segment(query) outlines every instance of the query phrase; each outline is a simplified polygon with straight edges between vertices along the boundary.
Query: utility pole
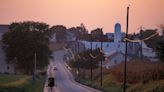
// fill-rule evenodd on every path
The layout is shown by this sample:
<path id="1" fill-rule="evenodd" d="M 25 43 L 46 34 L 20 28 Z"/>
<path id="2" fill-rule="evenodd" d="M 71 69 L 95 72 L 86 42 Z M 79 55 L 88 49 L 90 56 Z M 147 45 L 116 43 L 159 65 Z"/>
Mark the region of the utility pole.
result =
<path id="1" fill-rule="evenodd" d="M 141 52 L 141 59 L 143 57 L 142 48 L 142 44 L 143 34 L 143 30 L 141 25 L 140 30 L 140 34 L 141 46 L 141 50 L 140 48 Z"/>
<path id="2" fill-rule="evenodd" d="M 103 32 L 101 28 L 101 50 L 102 52 L 102 48 L 103 44 L 102 45 L 103 37 Z M 102 85 L 102 58 L 104 57 L 101 57 L 101 87 Z"/>
<path id="3" fill-rule="evenodd" d="M 36 74 L 36 52 L 34 55 L 34 60 L 35 58 L 34 63 L 34 74 Z"/>
<path id="4" fill-rule="evenodd" d="M 126 39 L 125 52 L 125 56 L 124 69 L 124 87 L 123 92 L 126 92 L 126 85 L 127 71 L 127 49 L 128 41 Z M 128 26 L 129 22 L 129 5 L 127 8 L 127 18 L 126 31 L 126 38 L 128 38 L 128 28 L 129 24 Z"/>
<path id="5" fill-rule="evenodd" d="M 35 84 L 36 72 L 36 51 L 34 54 L 34 67 L 33 74 L 33 78 L 32 83 Z"/>
<path id="6" fill-rule="evenodd" d="M 90 70 L 91 76 L 90 74 L 91 80 L 91 87 L 92 85 L 92 72 L 93 74 L 92 67 L 92 56 L 90 60 L 91 72 Z M 92 54 L 92 39 L 93 41 L 92 37 L 92 33 L 90 33 L 90 39 L 91 41 L 90 46 L 91 44 L 90 54 Z"/>
<path id="7" fill-rule="evenodd" d="M 77 48 L 77 53 L 79 56 L 79 46 L 78 37 L 77 39 L 77 46 L 78 50 Z M 80 72 L 79 65 L 79 57 L 78 59 L 78 76 Z"/>
<path id="8" fill-rule="evenodd" d="M 17 57 L 15 57 L 15 62 L 17 66 L 17 61 L 18 63 L 17 58 Z M 14 66 L 14 71 L 16 75 L 16 66 Z"/>

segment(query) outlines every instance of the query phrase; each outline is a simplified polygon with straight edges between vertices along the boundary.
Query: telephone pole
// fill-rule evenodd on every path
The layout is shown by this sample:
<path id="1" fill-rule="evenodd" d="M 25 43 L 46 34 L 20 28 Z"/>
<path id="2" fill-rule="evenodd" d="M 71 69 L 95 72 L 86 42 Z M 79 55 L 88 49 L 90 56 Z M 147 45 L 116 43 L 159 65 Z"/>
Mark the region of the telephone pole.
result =
<path id="1" fill-rule="evenodd" d="M 125 56 L 124 69 L 124 87 L 123 92 L 126 92 L 126 88 L 127 74 L 127 49 L 128 41 L 126 39 L 125 52 Z M 126 38 L 128 38 L 128 34 L 129 20 L 129 5 L 127 8 L 127 18 L 126 31 Z"/>
<path id="2" fill-rule="evenodd" d="M 35 84 L 36 72 L 36 51 L 34 54 L 34 65 L 33 74 L 32 83 Z"/>
<path id="3" fill-rule="evenodd" d="M 143 40 L 142 42 L 143 36 L 143 29 L 141 25 L 140 30 L 140 35 L 141 45 L 140 52 L 141 50 L 141 55 L 140 55 L 142 59 L 143 55 L 142 50 L 142 46 Z"/>
<path id="4" fill-rule="evenodd" d="M 103 44 L 102 45 L 103 37 L 103 32 L 101 28 L 101 50 L 102 52 L 102 48 Z M 104 57 L 101 57 L 101 87 L 102 85 L 102 61 L 103 59 L 102 58 Z"/>
<path id="5" fill-rule="evenodd" d="M 78 76 L 79 78 L 80 71 L 79 66 L 80 68 L 79 61 L 81 59 L 77 58 L 78 62 Z M 77 40 L 77 55 L 79 55 L 79 46 L 78 37 Z"/>
<path id="6" fill-rule="evenodd" d="M 92 67 L 92 58 L 90 58 L 90 63 L 91 69 L 90 74 L 91 72 L 90 78 L 91 76 L 91 87 L 92 85 L 92 76 L 93 72 Z M 92 39 L 93 41 L 92 37 L 92 33 L 90 33 L 90 39 L 91 41 L 90 46 L 91 44 L 90 54 L 92 54 Z"/>

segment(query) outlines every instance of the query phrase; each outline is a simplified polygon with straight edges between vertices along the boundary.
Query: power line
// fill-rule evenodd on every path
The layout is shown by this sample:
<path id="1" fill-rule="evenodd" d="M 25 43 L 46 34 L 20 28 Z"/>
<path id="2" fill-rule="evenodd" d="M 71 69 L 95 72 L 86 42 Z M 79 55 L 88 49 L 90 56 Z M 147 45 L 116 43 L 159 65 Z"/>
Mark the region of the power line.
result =
<path id="1" fill-rule="evenodd" d="M 135 42 L 140 42 L 148 40 L 151 38 L 155 37 L 154 36 L 158 35 L 158 33 L 156 33 L 152 34 L 152 35 L 141 40 L 133 40 L 126 38 L 128 37 L 124 38 L 124 41 Z"/>

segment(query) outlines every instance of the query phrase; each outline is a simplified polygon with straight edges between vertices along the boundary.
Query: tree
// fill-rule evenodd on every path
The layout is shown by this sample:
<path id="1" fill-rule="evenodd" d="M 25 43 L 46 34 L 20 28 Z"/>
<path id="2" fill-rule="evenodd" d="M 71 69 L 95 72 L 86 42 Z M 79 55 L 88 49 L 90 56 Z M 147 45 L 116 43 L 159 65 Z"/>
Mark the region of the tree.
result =
<path id="1" fill-rule="evenodd" d="M 11 24 L 9 28 L 11 30 L 3 35 L 2 41 L 4 44 L 4 49 L 6 53 L 7 61 L 10 62 L 17 64 L 21 70 L 22 69 L 25 73 L 32 73 L 34 68 L 34 54 L 36 54 L 37 64 L 37 69 L 41 69 L 45 67 L 48 64 L 49 58 L 53 58 L 51 56 L 51 52 L 49 49 L 49 38 L 50 36 L 49 25 L 48 25 L 44 23 L 35 22 L 31 21 L 26 21 L 28 22 L 16 22 Z M 17 60 L 14 59 L 16 58 Z"/>
<path id="2" fill-rule="evenodd" d="M 160 24 L 162 25 L 159 25 L 159 27 L 161 31 L 161 39 L 157 44 L 156 48 L 157 56 L 159 56 L 160 60 L 164 62 L 164 24 Z"/>
<path id="3" fill-rule="evenodd" d="M 156 48 L 157 52 L 157 54 L 161 60 L 162 61 L 164 62 L 164 41 L 160 41 L 162 42 L 158 42 L 158 44 Z"/>
<path id="4" fill-rule="evenodd" d="M 162 40 L 164 41 L 164 24 L 160 24 L 162 25 L 159 25 L 159 27 L 161 31 Z"/>
<path id="5" fill-rule="evenodd" d="M 94 41 L 100 41 L 102 36 L 102 39 L 104 37 L 103 34 L 102 28 L 98 28 L 93 30 L 92 29 L 91 34 L 92 36 Z"/>
<path id="6" fill-rule="evenodd" d="M 71 61 L 72 66 L 76 68 L 90 69 L 91 67 L 91 63 L 90 65 L 91 61 L 90 62 L 91 58 L 92 58 L 92 67 L 93 69 L 98 67 L 99 60 L 100 62 L 102 58 L 103 61 L 105 58 L 103 53 L 101 53 L 99 48 L 97 49 L 96 49 L 92 51 L 92 55 L 96 57 L 94 58 L 89 55 L 91 54 L 90 51 L 91 50 L 87 50 L 82 52 L 75 56 L 75 61 Z"/>
<path id="7" fill-rule="evenodd" d="M 65 38 L 66 40 L 66 30 L 67 30 L 65 26 L 61 25 L 56 25 L 50 28 L 51 32 L 55 33 L 56 35 L 56 37 L 57 41 L 62 42 Z"/>
<path id="8" fill-rule="evenodd" d="M 81 25 L 76 27 L 72 27 L 66 30 L 69 32 L 74 33 L 75 36 L 76 34 L 76 38 L 82 40 L 86 40 L 90 37 L 88 37 L 88 32 L 84 25 L 85 24 L 81 24 Z"/>

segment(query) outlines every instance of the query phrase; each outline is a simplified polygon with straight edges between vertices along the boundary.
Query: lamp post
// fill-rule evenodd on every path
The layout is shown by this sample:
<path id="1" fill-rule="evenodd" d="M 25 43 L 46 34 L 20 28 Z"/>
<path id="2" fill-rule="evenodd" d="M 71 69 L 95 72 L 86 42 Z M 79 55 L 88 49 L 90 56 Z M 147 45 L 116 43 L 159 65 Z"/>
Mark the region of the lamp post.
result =
<path id="1" fill-rule="evenodd" d="M 126 39 L 125 52 L 125 56 L 124 69 L 124 87 L 123 92 L 126 92 L 126 85 L 127 71 L 127 47 L 128 43 L 127 45 L 128 41 Z M 126 38 L 128 38 L 128 28 L 129 24 L 128 26 L 129 22 L 129 5 L 127 8 L 127 18 L 126 31 Z"/>

